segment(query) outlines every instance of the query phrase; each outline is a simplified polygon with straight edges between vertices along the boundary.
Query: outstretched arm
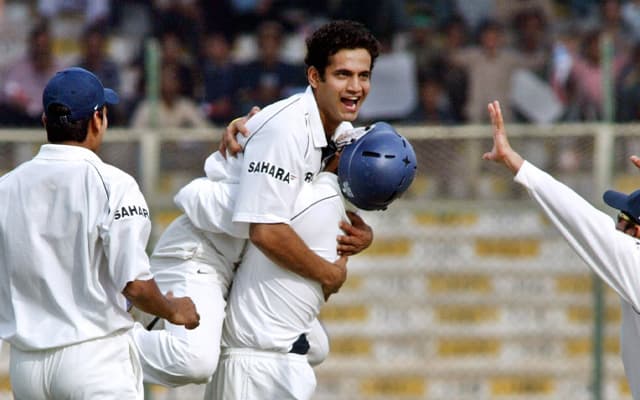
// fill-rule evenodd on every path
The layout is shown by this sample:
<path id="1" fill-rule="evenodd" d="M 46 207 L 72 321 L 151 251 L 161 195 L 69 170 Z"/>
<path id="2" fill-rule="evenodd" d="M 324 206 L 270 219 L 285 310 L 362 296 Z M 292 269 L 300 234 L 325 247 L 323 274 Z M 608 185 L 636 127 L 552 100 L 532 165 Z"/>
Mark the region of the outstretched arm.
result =
<path id="1" fill-rule="evenodd" d="M 494 141 L 493 149 L 483 155 L 483 159 L 503 164 L 515 174 L 515 181 L 524 186 L 531 196 L 573 249 L 605 283 L 615 290 L 622 298 L 640 309 L 640 297 L 637 289 L 640 285 L 640 273 L 637 266 L 640 262 L 640 250 L 637 239 L 616 230 L 615 224 L 609 216 L 596 208 L 567 186 L 558 181 L 545 172 L 526 162 L 509 146 L 498 102 L 494 102 L 489 105 L 489 112 L 494 129 L 493 137 Z M 631 159 L 640 168 L 640 159 Z"/>
<path id="2" fill-rule="evenodd" d="M 484 154 L 483 157 L 484 160 L 492 161 L 503 164 L 515 174 L 519 171 L 524 161 L 520 155 L 512 149 L 508 141 L 507 135 L 504 127 L 504 123 L 499 102 L 498 101 L 494 101 L 488 105 L 489 114 L 494 129 L 493 136 L 493 147 L 491 151 Z"/>

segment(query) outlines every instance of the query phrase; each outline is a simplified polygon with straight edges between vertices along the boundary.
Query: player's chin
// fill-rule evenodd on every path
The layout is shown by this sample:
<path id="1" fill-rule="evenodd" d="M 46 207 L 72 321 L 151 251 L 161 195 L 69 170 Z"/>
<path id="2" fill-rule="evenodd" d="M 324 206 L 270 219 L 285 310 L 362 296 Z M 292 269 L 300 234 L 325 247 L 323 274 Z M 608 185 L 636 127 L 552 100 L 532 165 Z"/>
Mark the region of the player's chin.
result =
<path id="1" fill-rule="evenodd" d="M 343 111 L 341 114 L 341 120 L 351 122 L 355 121 L 358 117 L 359 111 L 359 109 L 358 109 L 354 111 Z"/>

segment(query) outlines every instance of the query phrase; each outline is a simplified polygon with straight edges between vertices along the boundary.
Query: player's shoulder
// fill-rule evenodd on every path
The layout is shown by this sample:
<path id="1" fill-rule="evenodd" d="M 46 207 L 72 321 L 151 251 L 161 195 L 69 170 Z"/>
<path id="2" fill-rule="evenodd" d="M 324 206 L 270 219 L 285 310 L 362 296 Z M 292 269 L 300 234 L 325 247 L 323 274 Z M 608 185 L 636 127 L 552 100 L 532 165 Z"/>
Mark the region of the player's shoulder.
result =
<path id="1" fill-rule="evenodd" d="M 119 168 L 113 165 L 101 161 L 87 160 L 87 162 L 103 182 L 103 184 L 109 188 L 126 187 L 137 186 L 137 183 L 133 176 Z"/>
<path id="2" fill-rule="evenodd" d="M 324 202 L 342 204 L 343 202 L 343 198 L 340 191 L 337 177 L 335 174 L 328 172 L 320 172 L 313 180 L 312 184 L 303 186 L 302 192 L 299 196 L 299 202 L 298 207 L 302 208 L 306 208 L 314 206 Z"/>
<path id="3" fill-rule="evenodd" d="M 326 220 L 333 218 L 342 218 L 345 213 L 345 204 L 344 199 L 340 192 L 336 174 L 322 172 L 317 175 L 312 184 L 304 185 L 296 199 L 292 221 L 297 224 L 302 219 L 308 220 L 308 218 Z"/>
<path id="4" fill-rule="evenodd" d="M 340 194 L 339 184 L 338 177 L 335 173 L 323 171 L 317 174 L 312 184 L 315 191 L 321 194 Z"/>
<path id="5" fill-rule="evenodd" d="M 304 115 L 302 101 L 302 94 L 295 94 L 295 95 L 268 105 L 248 121 L 247 125 L 252 134 L 266 134 L 270 135 L 275 134 L 288 135 L 290 131 L 300 131 L 300 125 L 304 122 L 304 118 L 299 118 Z"/>

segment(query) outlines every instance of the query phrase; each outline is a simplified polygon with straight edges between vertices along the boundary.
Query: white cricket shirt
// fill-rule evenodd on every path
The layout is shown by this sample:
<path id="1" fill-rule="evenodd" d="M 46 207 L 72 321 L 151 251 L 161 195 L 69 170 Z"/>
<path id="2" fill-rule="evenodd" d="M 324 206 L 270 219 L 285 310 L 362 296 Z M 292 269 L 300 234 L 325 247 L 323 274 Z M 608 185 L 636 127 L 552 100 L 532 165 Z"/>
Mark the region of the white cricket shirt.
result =
<path id="1" fill-rule="evenodd" d="M 0 337 L 24 351 L 52 348 L 102 337 L 119 330 L 130 328 L 133 323 L 125 308 L 125 299 L 121 292 L 129 281 L 152 279 L 145 250 L 151 227 L 148 206 L 134 179 L 123 171 L 104 163 L 90 150 L 76 146 L 45 144 L 35 157 L 0 178 Z"/>
<path id="2" fill-rule="evenodd" d="M 249 223 L 233 222 L 233 211 L 239 186 L 238 181 L 243 160 L 230 156 L 226 161 L 217 151 L 207 158 L 205 164 L 206 177 L 197 178 L 181 188 L 174 198 L 175 203 L 195 227 L 205 232 L 218 233 L 225 233 L 236 238 L 249 239 Z"/>
<path id="3" fill-rule="evenodd" d="M 317 282 L 306 278 L 280 267 L 271 261 L 254 245 L 250 244 L 240 266 L 237 270 L 227 304 L 227 313 L 223 330 L 222 347 L 242 347 L 281 352 L 288 352 L 300 334 L 309 332 L 312 321 L 316 319 L 324 300 L 321 285 Z M 321 257 L 331 262 L 337 259 L 336 238 L 340 233 L 339 222 L 343 220 L 347 221 L 344 202 L 335 174 L 324 172 L 318 174 L 313 184 L 304 187 L 295 203 L 293 215 L 290 222 L 291 226 L 308 246 Z"/>
<path id="4" fill-rule="evenodd" d="M 640 241 L 617 230 L 611 217 L 594 207 L 572 190 L 525 160 L 514 180 L 526 187 L 530 195 L 539 205 L 574 250 L 603 281 L 617 292 L 621 299 L 622 314 L 621 335 L 621 354 L 628 382 L 634 399 L 640 399 L 640 313 L 636 310 L 640 310 Z"/>
<path id="5" fill-rule="evenodd" d="M 295 201 L 302 187 L 312 182 L 315 175 L 320 171 L 322 148 L 328 144 L 318 108 L 310 86 L 304 93 L 295 95 L 266 107 L 248 121 L 247 126 L 251 133 L 250 137 L 243 140 L 244 150 L 237 197 L 233 218 L 233 222 L 264 223 L 289 223 L 293 215 Z M 334 134 L 353 127 L 349 122 L 343 122 Z"/>
<path id="6" fill-rule="evenodd" d="M 310 184 L 320 168 L 322 147 L 327 145 L 326 137 L 312 90 L 309 86 L 304 93 L 297 94 L 266 107 L 248 121 L 247 126 L 251 133 L 249 139 L 239 134 L 238 138 L 245 151 L 234 157 L 223 158 L 219 152 L 214 152 L 205 162 L 205 178 L 198 178 L 183 187 L 174 198 L 176 204 L 196 227 L 206 232 L 225 233 L 238 238 L 248 238 L 249 223 L 288 223 L 292 216 L 295 200 L 303 186 Z M 348 122 L 343 122 L 332 135 L 336 136 L 354 127 Z"/>

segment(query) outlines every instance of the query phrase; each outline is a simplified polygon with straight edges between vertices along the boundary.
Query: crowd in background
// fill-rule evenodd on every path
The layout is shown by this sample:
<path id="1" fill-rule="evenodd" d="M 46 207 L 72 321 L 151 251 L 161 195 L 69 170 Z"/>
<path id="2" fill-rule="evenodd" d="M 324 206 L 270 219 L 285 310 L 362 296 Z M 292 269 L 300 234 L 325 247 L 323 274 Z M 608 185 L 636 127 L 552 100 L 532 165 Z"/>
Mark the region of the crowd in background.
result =
<path id="1" fill-rule="evenodd" d="M 398 95 L 415 98 L 408 108 L 382 118 L 420 124 L 486 123 L 486 103 L 500 98 L 507 121 L 532 122 L 595 121 L 606 119 L 607 93 L 613 93 L 611 119 L 622 122 L 640 120 L 640 1 L 636 0 L 344 0 L 208 0 L 45 0 L 20 1 L 0 0 L 0 47 L 7 50 L 0 66 L 0 126 L 40 126 L 42 88 L 54 72 L 69 65 L 80 65 L 96 73 L 107 87 L 117 89 L 124 101 L 109 114 L 112 125 L 139 127 L 153 123 L 166 127 L 201 127 L 213 123 L 225 123 L 256 105 L 262 106 L 305 88 L 304 39 L 307 33 L 326 20 L 343 18 L 363 21 L 381 41 L 384 51 L 373 75 L 406 77 L 393 61 L 398 55 L 410 56 L 410 91 Z M 149 37 L 157 40 L 160 56 L 158 112 L 151 119 L 151 108 L 146 98 L 148 68 L 144 61 Z M 613 92 L 606 92 L 608 76 Z M 611 63 L 602 64 L 603 56 Z"/>

